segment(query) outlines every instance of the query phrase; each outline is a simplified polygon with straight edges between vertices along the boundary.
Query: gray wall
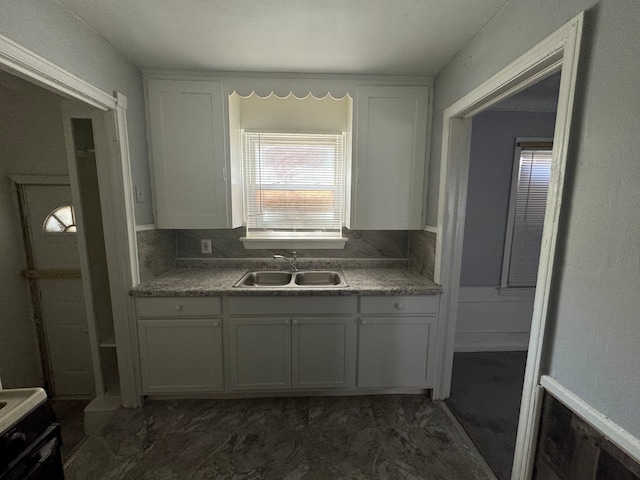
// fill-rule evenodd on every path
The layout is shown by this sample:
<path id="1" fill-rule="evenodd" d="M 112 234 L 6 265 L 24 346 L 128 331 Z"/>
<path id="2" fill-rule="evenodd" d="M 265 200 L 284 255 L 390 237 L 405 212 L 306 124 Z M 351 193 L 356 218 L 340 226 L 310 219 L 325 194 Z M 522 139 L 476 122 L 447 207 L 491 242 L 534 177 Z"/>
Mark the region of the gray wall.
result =
<path id="1" fill-rule="evenodd" d="M 461 286 L 488 286 L 499 285 L 500 281 L 512 175 L 513 159 L 516 137 L 545 137 L 552 138 L 555 124 L 555 113 L 487 111 L 473 118 L 470 164 L 463 251 L 461 282 Z"/>
<path id="2" fill-rule="evenodd" d="M 127 96 L 128 102 L 127 117 L 129 136 L 133 183 L 139 186 L 145 194 L 146 202 L 135 204 L 136 224 L 153 223 L 153 215 L 145 128 L 144 98 L 141 73 L 137 67 L 132 64 L 119 52 L 56 2 L 48 0 L 0 0 L 0 33 L 95 86 L 110 94 L 117 90 Z"/>
<path id="3" fill-rule="evenodd" d="M 560 230 L 559 250 L 554 268 L 548 338 L 548 361 L 545 370 L 562 384 L 636 437 L 640 437 L 638 402 L 640 395 L 640 294 L 640 165 L 637 152 L 640 94 L 637 81 L 640 76 L 638 49 L 640 42 L 640 4 L 635 0 L 513 0 L 436 76 L 434 120 L 429 217 L 433 222 L 437 212 L 437 182 L 441 143 L 443 110 L 547 36 L 584 9 L 588 9 L 584 33 L 573 123 L 568 155 L 568 181 Z"/>

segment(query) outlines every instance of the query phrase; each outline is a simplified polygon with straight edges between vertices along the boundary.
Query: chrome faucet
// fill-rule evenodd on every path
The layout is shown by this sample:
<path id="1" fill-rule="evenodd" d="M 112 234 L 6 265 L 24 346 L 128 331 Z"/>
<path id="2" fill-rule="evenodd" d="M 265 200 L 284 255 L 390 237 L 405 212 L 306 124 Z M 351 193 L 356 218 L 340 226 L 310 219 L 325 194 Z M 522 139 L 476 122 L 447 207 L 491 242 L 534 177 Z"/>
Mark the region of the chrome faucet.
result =
<path id="1" fill-rule="evenodd" d="M 297 251 L 293 251 L 292 254 L 292 258 L 291 260 L 288 258 L 282 255 L 276 254 L 273 255 L 273 259 L 282 259 L 284 260 L 289 264 L 293 271 L 298 271 Z"/>

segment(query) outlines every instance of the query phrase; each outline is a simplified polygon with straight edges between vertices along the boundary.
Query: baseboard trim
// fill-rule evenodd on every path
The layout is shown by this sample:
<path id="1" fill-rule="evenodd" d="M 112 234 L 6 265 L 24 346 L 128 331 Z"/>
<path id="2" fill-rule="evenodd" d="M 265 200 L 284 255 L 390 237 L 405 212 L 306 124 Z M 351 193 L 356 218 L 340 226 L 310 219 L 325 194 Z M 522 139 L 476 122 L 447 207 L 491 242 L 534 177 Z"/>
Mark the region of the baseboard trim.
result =
<path id="1" fill-rule="evenodd" d="M 568 408 L 574 413 L 601 433 L 628 455 L 636 461 L 640 463 L 640 439 L 634 436 L 623 428 L 579 397 L 550 376 L 546 375 L 541 377 L 540 383 L 545 390 Z"/>

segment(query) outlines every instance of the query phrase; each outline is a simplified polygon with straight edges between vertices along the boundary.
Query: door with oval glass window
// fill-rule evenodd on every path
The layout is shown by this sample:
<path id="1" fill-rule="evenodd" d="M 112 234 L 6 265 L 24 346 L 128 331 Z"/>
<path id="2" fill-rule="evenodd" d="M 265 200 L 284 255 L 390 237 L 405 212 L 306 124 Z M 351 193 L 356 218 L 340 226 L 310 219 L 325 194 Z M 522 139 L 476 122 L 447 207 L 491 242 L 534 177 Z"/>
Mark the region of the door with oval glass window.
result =
<path id="1" fill-rule="evenodd" d="M 38 290 L 38 294 L 33 296 L 40 305 L 35 311 L 40 311 L 41 330 L 44 334 L 53 391 L 54 396 L 90 396 L 95 390 L 82 281 L 80 275 L 80 264 L 77 241 L 77 232 L 70 185 L 23 185 L 23 207 L 27 221 L 30 251 L 30 269 L 28 273 L 32 286 Z"/>

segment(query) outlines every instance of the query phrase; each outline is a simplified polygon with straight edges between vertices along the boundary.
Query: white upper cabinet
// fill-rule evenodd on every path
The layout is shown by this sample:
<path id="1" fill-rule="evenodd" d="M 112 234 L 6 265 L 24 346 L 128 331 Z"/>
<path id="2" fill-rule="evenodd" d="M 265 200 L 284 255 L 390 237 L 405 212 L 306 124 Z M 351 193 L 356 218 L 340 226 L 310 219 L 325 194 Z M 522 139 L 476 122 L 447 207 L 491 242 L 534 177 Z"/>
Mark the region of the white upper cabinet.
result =
<path id="1" fill-rule="evenodd" d="M 417 86 L 362 86 L 357 89 L 356 111 L 354 117 L 354 132 L 353 185 L 349 228 L 362 230 L 375 229 L 401 230 L 423 228 L 423 208 L 424 200 L 426 147 L 429 98 L 429 88 Z"/>
<path id="2" fill-rule="evenodd" d="M 187 80 L 147 78 L 147 84 L 150 145 L 155 184 L 156 223 L 159 228 L 233 228 L 228 181 L 228 135 L 226 131 L 225 98 L 222 82 L 203 80 L 195 81 Z"/>

